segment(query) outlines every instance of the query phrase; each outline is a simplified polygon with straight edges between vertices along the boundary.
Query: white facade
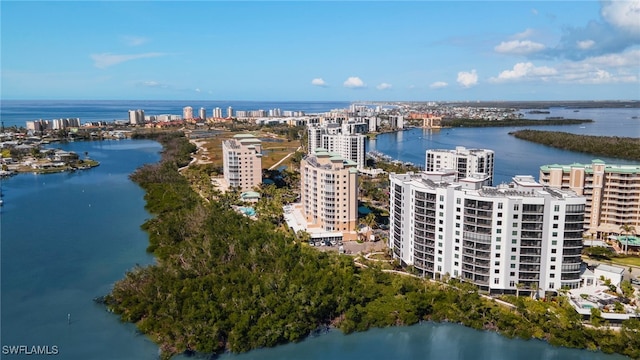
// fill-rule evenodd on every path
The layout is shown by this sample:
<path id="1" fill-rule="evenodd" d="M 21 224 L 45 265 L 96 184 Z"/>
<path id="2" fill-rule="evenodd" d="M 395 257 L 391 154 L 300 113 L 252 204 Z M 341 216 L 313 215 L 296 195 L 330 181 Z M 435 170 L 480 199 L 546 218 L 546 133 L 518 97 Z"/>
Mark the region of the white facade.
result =
<path id="1" fill-rule="evenodd" d="M 557 290 L 562 287 L 575 288 L 579 286 L 585 199 L 570 191 L 562 191 L 545 188 L 529 176 L 516 176 L 511 184 L 497 187 L 482 187 L 480 182 L 448 182 L 445 175 L 425 173 L 390 174 L 390 233 L 389 244 L 394 256 L 407 265 L 412 265 L 425 276 L 438 278 L 445 274 L 471 282 L 490 292 L 522 293 L 537 290 Z"/>
<path id="2" fill-rule="evenodd" d="M 457 173 L 457 179 L 462 179 L 466 177 L 481 176 L 485 176 L 489 177 L 489 185 L 493 184 L 494 168 L 494 151 L 485 149 L 467 149 L 459 145 L 455 150 L 435 149 L 430 149 L 426 151 L 426 156 L 425 171 L 455 170 Z"/>
<path id="3" fill-rule="evenodd" d="M 322 148 L 330 152 L 336 153 L 343 157 L 356 163 L 358 169 L 364 168 L 366 159 L 365 146 L 365 136 L 361 134 L 341 134 L 342 129 L 340 125 L 336 124 L 328 124 L 324 126 L 308 126 L 308 153 L 312 153 L 315 149 Z"/>

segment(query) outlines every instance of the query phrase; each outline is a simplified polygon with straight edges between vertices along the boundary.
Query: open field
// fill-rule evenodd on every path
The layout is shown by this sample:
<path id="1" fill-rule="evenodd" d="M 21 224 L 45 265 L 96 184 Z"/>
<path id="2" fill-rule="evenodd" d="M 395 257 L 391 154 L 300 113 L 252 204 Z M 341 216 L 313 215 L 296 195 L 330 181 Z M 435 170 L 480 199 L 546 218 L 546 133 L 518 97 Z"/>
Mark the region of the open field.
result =
<path id="1" fill-rule="evenodd" d="M 251 133 L 262 140 L 262 146 L 263 152 L 262 165 L 263 169 L 268 169 L 290 153 L 295 152 L 300 145 L 300 141 L 289 141 L 283 137 L 280 137 L 272 133 L 261 131 L 251 131 Z M 196 156 L 200 160 L 204 160 L 204 162 L 210 163 L 215 167 L 223 167 L 222 148 L 222 142 L 231 138 L 235 135 L 241 133 L 247 133 L 246 132 L 223 132 L 208 138 L 202 138 L 195 140 L 201 149 Z M 289 165 L 288 159 L 281 165 Z"/>

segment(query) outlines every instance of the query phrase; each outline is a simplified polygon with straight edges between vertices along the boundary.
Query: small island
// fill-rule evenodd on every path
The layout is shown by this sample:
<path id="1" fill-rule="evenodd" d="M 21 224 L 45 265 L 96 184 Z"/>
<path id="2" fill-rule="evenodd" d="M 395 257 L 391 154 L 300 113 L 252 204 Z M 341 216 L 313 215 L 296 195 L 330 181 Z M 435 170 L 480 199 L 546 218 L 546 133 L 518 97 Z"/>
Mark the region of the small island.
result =
<path id="1" fill-rule="evenodd" d="M 32 146 L 24 147 L 17 146 L 11 149 L 5 149 L 2 154 L 1 173 L 4 176 L 14 175 L 18 173 L 33 173 L 40 174 L 55 173 L 68 171 L 85 170 L 98 166 L 99 162 L 89 158 L 87 152 L 82 159 L 77 153 L 60 149 L 42 149 L 38 146 Z"/>

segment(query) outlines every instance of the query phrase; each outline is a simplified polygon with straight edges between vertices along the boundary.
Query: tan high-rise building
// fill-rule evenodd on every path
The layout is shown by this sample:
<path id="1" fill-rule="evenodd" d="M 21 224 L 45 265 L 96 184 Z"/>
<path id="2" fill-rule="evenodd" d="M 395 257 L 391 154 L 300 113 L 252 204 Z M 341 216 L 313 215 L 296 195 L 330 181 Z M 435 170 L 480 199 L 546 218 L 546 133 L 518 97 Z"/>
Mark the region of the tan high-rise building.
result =
<path id="1" fill-rule="evenodd" d="M 541 167 L 539 180 L 541 184 L 553 187 L 573 190 L 578 194 L 586 197 L 585 218 L 585 230 L 599 238 L 605 238 L 611 233 L 619 234 L 621 225 L 630 225 L 640 230 L 640 165 L 608 165 L 600 160 L 593 160 L 591 164 L 547 165 Z"/>
<path id="2" fill-rule="evenodd" d="M 222 143 L 223 157 L 223 168 L 224 178 L 230 188 L 237 188 L 243 191 L 250 191 L 256 186 L 260 185 L 262 181 L 262 165 L 261 140 L 250 134 L 236 134 L 233 139 L 227 140 Z"/>
<path id="3" fill-rule="evenodd" d="M 183 120 L 188 120 L 193 119 L 193 108 L 190 106 L 188 106 L 183 108 Z"/>
<path id="4" fill-rule="evenodd" d="M 301 162 L 301 199 L 307 223 L 307 228 L 319 228 L 328 232 L 346 232 L 355 230 L 358 218 L 357 181 L 358 175 L 357 164 L 334 153 L 330 153 L 323 149 L 317 149 L 314 153 L 307 155 Z"/>

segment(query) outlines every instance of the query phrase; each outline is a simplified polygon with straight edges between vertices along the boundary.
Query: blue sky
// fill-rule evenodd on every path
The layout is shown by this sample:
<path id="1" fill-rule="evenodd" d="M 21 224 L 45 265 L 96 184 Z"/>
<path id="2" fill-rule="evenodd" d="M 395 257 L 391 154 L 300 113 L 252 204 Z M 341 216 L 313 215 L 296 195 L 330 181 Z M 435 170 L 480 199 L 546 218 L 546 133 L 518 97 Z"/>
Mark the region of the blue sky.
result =
<path id="1" fill-rule="evenodd" d="M 0 1 L 1 31 L 1 99 L 262 100 L 409 100 L 413 101 L 502 100 L 579 100 L 640 99 L 640 1 L 415 1 L 409 2 L 357 1 L 323 2 L 318 1 L 248 2 L 197 1 L 189 2 L 155 1 L 62 2 Z"/>

